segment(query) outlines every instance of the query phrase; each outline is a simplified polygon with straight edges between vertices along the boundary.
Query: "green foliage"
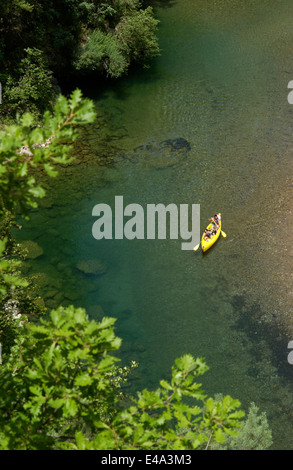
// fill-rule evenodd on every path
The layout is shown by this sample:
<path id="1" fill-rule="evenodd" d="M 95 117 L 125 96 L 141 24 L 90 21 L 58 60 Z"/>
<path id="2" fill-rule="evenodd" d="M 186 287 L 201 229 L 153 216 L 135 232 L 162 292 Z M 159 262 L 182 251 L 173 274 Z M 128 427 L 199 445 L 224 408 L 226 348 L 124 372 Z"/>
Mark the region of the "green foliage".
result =
<path id="1" fill-rule="evenodd" d="M 202 449 L 208 440 L 222 441 L 240 426 L 240 420 L 244 414 L 239 408 L 240 402 L 228 396 L 216 403 L 206 398 L 197 379 L 208 369 L 203 360 L 186 355 L 176 360 L 170 382 L 162 380 L 158 389 L 154 391 L 143 390 L 134 397 L 130 406 L 121 407 L 116 363 L 118 359 L 111 354 L 119 348 L 121 341 L 114 333 L 114 319 L 105 317 L 100 322 L 90 321 L 83 309 L 61 308 L 52 311 L 49 319 L 42 319 L 39 325 L 28 324 L 24 326 L 24 335 L 19 338 L 10 356 L 0 368 L 0 444 L 2 449 L 104 449 Z"/>
<path id="2" fill-rule="evenodd" d="M 36 169 L 44 169 L 51 177 L 57 174 L 54 168 L 55 163 L 67 164 L 71 161 L 69 154 L 72 147 L 71 143 L 78 137 L 78 131 L 76 125 L 83 125 L 93 121 L 95 117 L 93 109 L 93 103 L 89 100 L 83 100 L 80 90 L 76 90 L 68 100 L 62 94 L 57 99 L 52 113 L 45 111 L 42 125 L 34 126 L 34 118 L 30 113 L 26 113 L 21 116 L 16 124 L 6 125 L 0 132 L 0 215 L 19 207 L 24 213 L 28 206 L 36 207 L 35 198 L 42 198 L 46 194 L 43 188 L 38 182 L 35 176 Z M 43 145 L 49 141 L 50 145 Z M 66 142 L 70 142 L 69 146 Z"/>
<path id="3" fill-rule="evenodd" d="M 23 214 L 27 213 L 28 208 L 37 206 L 36 199 L 45 196 L 45 190 L 38 181 L 39 170 L 45 170 L 49 176 L 57 176 L 56 164 L 65 164 L 71 161 L 69 154 L 71 147 L 71 143 L 78 137 L 78 126 L 94 121 L 95 115 L 92 101 L 83 99 L 80 90 L 76 90 L 68 99 L 61 95 L 57 99 L 52 113 L 45 111 L 42 124 L 34 125 L 34 117 L 28 113 L 23 114 L 15 124 L 4 126 L 0 132 L 0 342 L 3 346 L 3 350 L 7 352 L 19 332 L 19 326 L 29 318 L 41 315 L 44 311 L 37 303 L 35 297 L 31 294 L 33 281 L 24 278 L 21 272 L 22 261 L 25 257 L 11 235 L 11 228 L 16 227 L 13 214 L 16 209 Z"/>
<path id="4" fill-rule="evenodd" d="M 118 2 L 109 2 L 102 3 L 99 12 L 100 21 L 96 22 L 96 27 L 88 36 L 84 44 L 79 46 L 74 63 L 76 70 L 86 73 L 94 71 L 105 71 L 109 76 L 117 78 L 125 73 L 128 69 L 131 63 L 143 63 L 146 67 L 150 59 L 159 55 L 159 48 L 156 33 L 158 21 L 154 19 L 151 6 L 144 10 L 138 9 L 138 1 Z"/>
<path id="5" fill-rule="evenodd" d="M 55 100 L 52 77 L 52 72 L 48 70 L 44 63 L 43 53 L 37 49 L 25 48 L 26 56 L 20 63 L 19 72 L 20 77 L 15 84 L 15 78 L 9 76 L 6 83 L 3 95 L 3 104 L 0 109 L 2 114 L 13 118 L 24 110 L 38 116 L 51 106 L 54 99 Z"/>
<path id="6" fill-rule="evenodd" d="M 39 116 L 45 109 L 49 109 L 57 91 L 65 83 L 73 85 L 77 78 L 94 72 L 98 78 L 103 73 L 115 78 L 127 72 L 130 65 L 138 62 L 145 64 L 158 53 L 158 45 L 156 35 L 156 26 L 158 22 L 154 19 L 151 8 L 144 9 L 138 0 L 64 0 L 18 0 L 14 2 L 3 0 L 0 3 L 0 30 L 1 34 L 0 55 L 0 79 L 3 90 L 3 101 L 0 110 L 3 119 L 14 118 L 16 113 L 27 111 Z"/>
<path id="7" fill-rule="evenodd" d="M 17 334 L 17 329 L 26 319 L 26 315 L 21 315 L 19 301 L 16 294 L 23 291 L 23 289 L 28 287 L 29 282 L 20 275 L 19 268 L 21 262 L 19 261 L 9 259 L 6 255 L 6 248 L 7 238 L 4 238 L 4 240 L 0 240 L 0 258 L 1 256 L 0 266 L 0 341 L 5 351 L 9 350 Z"/>
<path id="8" fill-rule="evenodd" d="M 32 316 L 41 314 L 41 309 L 35 303 L 35 298 L 31 296 L 31 283 L 22 276 L 20 270 L 24 256 L 23 252 L 16 243 L 11 234 L 11 228 L 21 228 L 15 222 L 14 217 L 7 212 L 0 222 L 0 342 L 3 346 L 3 350 L 8 351 L 13 343 L 19 328 L 27 318 L 26 312 L 30 312 Z"/>
<path id="9" fill-rule="evenodd" d="M 128 63 L 122 53 L 117 39 L 112 35 L 96 29 L 91 34 L 88 40 L 84 46 L 80 48 L 74 63 L 76 70 L 82 71 L 84 73 L 95 72 L 99 71 L 100 72 L 105 71 L 112 77 L 118 77 L 122 75 L 127 67 Z"/>
<path id="10" fill-rule="evenodd" d="M 4 219 L 5 228 L 1 225 L 1 237 L 6 231 L 7 235 L 2 239 L 0 239 L 0 342 L 3 348 L 5 354 L 9 353 L 11 347 L 20 331 L 20 327 L 26 322 L 35 320 L 45 313 L 45 308 L 40 301 L 41 300 L 35 293 L 36 287 L 33 276 L 28 279 L 23 277 L 21 270 L 26 255 L 24 252 L 11 236 L 10 231 L 11 227 L 16 225 L 10 217 L 6 216 L 7 221 Z"/>
<path id="11" fill-rule="evenodd" d="M 84 311 L 69 307 L 65 309 L 60 308 L 51 312 L 49 321 L 42 319 L 39 325 L 27 324 L 23 332 L 7 361 L 2 366 L 0 372 L 1 389 L 0 394 L 0 427 L 1 443 L 11 449 L 46 449 L 54 447 L 56 442 L 69 438 L 80 429 L 92 429 L 95 421 L 99 419 L 106 404 L 109 409 L 116 400 L 114 387 L 109 373 L 113 372 L 117 359 L 109 353 L 120 346 L 120 339 L 115 336 L 113 330 L 114 319 L 105 318 L 99 323 L 89 321 Z"/>
<path id="12" fill-rule="evenodd" d="M 250 406 L 247 418 L 242 425 L 238 434 L 234 436 L 229 437 L 226 441 L 220 448 L 222 450 L 265 450 L 270 448 L 272 444 L 272 433 L 269 427 L 266 415 L 266 413 L 259 414 L 259 409 L 253 402 Z M 214 450 L 220 447 L 219 446 L 213 445 Z"/>
<path id="13" fill-rule="evenodd" d="M 91 1 L 83 2 L 83 5 L 85 5 L 88 12 L 87 20 L 86 24 L 88 29 L 92 30 L 98 28 L 104 31 L 108 31 L 111 29 L 113 30 L 120 20 L 128 14 L 138 11 L 141 7 L 141 2 L 138 0 L 103 0 L 98 2 L 96 1 Z"/>
<path id="14" fill-rule="evenodd" d="M 139 63 L 143 63 L 146 67 L 150 59 L 159 55 L 159 48 L 156 36 L 156 31 L 158 23 L 158 20 L 154 19 L 151 7 L 149 7 L 145 10 L 140 10 L 130 15 L 123 17 L 115 29 L 115 34 L 118 39 L 124 54 L 128 58 L 129 62 L 132 61 Z"/>

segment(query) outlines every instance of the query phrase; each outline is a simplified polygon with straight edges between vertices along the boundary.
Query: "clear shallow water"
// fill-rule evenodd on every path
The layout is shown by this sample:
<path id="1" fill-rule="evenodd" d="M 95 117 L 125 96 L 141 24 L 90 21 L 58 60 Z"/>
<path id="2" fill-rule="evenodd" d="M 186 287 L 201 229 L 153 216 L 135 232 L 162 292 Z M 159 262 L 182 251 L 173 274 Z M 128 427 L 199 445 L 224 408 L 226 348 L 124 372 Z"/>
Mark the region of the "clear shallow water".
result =
<path id="1" fill-rule="evenodd" d="M 228 393 L 240 399 L 245 409 L 252 400 L 267 414 L 272 428 L 275 448 L 292 449 L 292 367 L 287 362 L 287 343 L 293 336 L 291 322 L 290 237 L 277 238 L 281 226 L 291 227 L 290 211 L 292 180 L 290 176 L 293 114 L 287 100 L 287 84 L 293 77 L 291 18 L 293 14 L 293 5 L 288 1 L 243 2 L 234 0 L 212 2 L 181 0 L 159 10 L 162 56 L 155 61 L 149 70 L 126 78 L 105 90 L 97 90 L 96 103 L 99 118 L 76 147 L 77 164 L 62 171 L 59 179 L 48 184 L 48 197 L 19 235 L 24 239 L 34 239 L 44 250 L 44 255 L 31 262 L 30 272 L 46 272 L 42 279 L 48 307 L 72 303 L 86 308 L 92 318 L 99 318 L 103 313 L 117 318 L 117 333 L 123 338 L 122 357 L 125 361 L 134 359 L 141 363 L 132 380 L 132 388 L 156 387 L 160 378 L 167 377 L 175 358 L 188 352 L 205 358 L 211 369 L 202 380 L 207 393 Z M 133 202 L 143 205 L 151 203 L 201 204 L 201 229 L 206 226 L 210 216 L 220 210 L 223 215 L 223 230 L 227 233 L 207 255 L 180 250 L 180 240 L 118 240 L 98 242 L 92 238 L 92 207 L 101 201 L 114 207 L 114 195 L 124 195 L 125 204 Z M 104 275 L 86 275 L 76 268 L 79 261 L 98 259 L 106 269 Z M 173 152 L 158 145 L 165 139 L 185 138 L 192 148 Z"/>

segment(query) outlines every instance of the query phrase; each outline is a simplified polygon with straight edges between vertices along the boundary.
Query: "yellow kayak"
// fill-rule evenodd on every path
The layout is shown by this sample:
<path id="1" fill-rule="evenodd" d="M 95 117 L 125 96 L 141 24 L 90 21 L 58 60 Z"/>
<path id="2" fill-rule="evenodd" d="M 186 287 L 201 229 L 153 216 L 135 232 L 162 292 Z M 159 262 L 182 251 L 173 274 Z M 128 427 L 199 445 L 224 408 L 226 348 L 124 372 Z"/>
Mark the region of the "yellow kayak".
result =
<path id="1" fill-rule="evenodd" d="M 217 240 L 218 239 L 221 232 L 221 219 L 220 221 L 219 228 L 218 228 L 216 233 L 213 235 L 212 234 L 212 238 L 205 240 L 204 237 L 205 233 L 204 232 L 202 236 L 201 243 L 202 251 L 204 252 L 208 250 Z M 212 224 L 211 222 L 207 227 L 207 231 L 208 230 L 211 228 Z"/>

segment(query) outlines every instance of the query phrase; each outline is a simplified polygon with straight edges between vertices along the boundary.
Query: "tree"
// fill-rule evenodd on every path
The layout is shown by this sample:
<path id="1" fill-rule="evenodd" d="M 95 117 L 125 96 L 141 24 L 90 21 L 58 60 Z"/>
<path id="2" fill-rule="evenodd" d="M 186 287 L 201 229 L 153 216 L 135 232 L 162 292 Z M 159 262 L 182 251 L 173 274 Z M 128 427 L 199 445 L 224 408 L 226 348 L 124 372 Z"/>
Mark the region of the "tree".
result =
<path id="1" fill-rule="evenodd" d="M 156 34 L 158 22 L 153 16 L 153 11 L 151 7 L 144 9 L 139 9 L 139 2 L 130 0 L 129 2 L 113 1 L 105 2 L 101 4 L 98 10 L 98 21 L 93 21 L 94 27 L 90 28 L 84 42 L 80 44 L 73 62 L 75 69 L 84 74 L 95 71 L 101 73 L 104 71 L 109 76 L 116 78 L 126 73 L 132 63 L 139 63 L 147 66 L 150 60 L 159 55 L 159 48 Z M 91 19 L 96 18 L 92 12 Z"/>
<path id="2" fill-rule="evenodd" d="M 203 360 L 187 355 L 177 359 L 172 369 L 172 381 L 161 380 L 159 389 L 152 391 L 144 390 L 131 399 L 130 407 L 121 402 L 120 372 L 116 365 L 118 360 L 112 353 L 120 347 L 121 341 L 114 333 L 114 319 L 104 317 L 100 322 L 90 321 L 83 309 L 75 309 L 71 306 L 51 311 L 49 319 L 41 319 L 40 325 L 28 324 L 24 326 L 23 331 L 9 357 L 4 357 L 4 362 L 0 369 L 0 448 L 18 450 L 33 449 L 133 449 L 203 449 L 210 440 L 222 442 L 239 428 L 244 412 L 239 410 L 240 402 L 226 395 L 221 401 L 206 397 L 197 380 L 208 368 Z"/>
<path id="3" fill-rule="evenodd" d="M 2 0 L 0 4 L 0 18 L 1 46 L 3 61 L 1 64 L 1 70 L 13 76 L 13 78 L 18 69 L 20 61 L 25 57 L 25 48 L 36 48 L 42 52 L 49 67 L 55 74 L 59 75 L 66 72 L 70 63 L 73 51 L 80 38 L 82 27 L 81 17 L 83 9 L 79 0 L 28 0 L 17 0 L 13 2 L 9 0 Z"/>
<path id="4" fill-rule="evenodd" d="M 25 110 L 39 117 L 43 114 L 46 109 L 52 109 L 52 105 L 55 99 L 54 87 L 52 73 L 45 64 L 43 53 L 39 50 L 35 48 L 25 48 L 26 56 L 20 63 L 19 72 L 20 77 L 15 83 L 15 77 L 9 76 L 6 83 L 3 95 L 3 105 L 1 109 L 2 114 L 15 118 L 16 114 Z"/>
<path id="5" fill-rule="evenodd" d="M 148 7 L 147 9 L 137 11 L 127 16 L 123 17 L 115 29 L 115 35 L 118 39 L 122 50 L 125 56 L 128 58 L 129 62 L 134 62 L 144 64 L 146 67 L 150 59 L 159 55 L 159 48 L 156 36 L 156 31 L 159 21 L 155 19 L 152 14 L 152 8 Z"/>
<path id="6" fill-rule="evenodd" d="M 49 103 L 54 100 L 56 88 L 71 87 L 80 78 L 94 73 L 97 78 L 104 74 L 116 78 L 126 73 L 132 63 L 139 63 L 144 65 L 159 52 L 156 30 L 158 22 L 154 17 L 152 9 L 143 7 L 139 0 L 89 0 L 85 1 L 73 0 L 19 0 L 12 2 L 8 0 L 1 0 L 0 5 L 0 80 L 3 91 L 3 103 L 0 109 L 3 119 L 16 117 L 14 113 L 28 111 L 38 115 L 43 113 L 44 109 L 49 109 Z"/>
<path id="7" fill-rule="evenodd" d="M 123 55 L 118 40 L 112 35 L 108 33 L 104 33 L 96 28 L 90 35 L 85 45 L 79 48 L 74 64 L 76 69 L 84 74 L 88 74 L 90 72 L 101 72 L 106 71 L 106 73 L 112 77 L 118 77 L 122 75 L 128 67 L 129 63 Z"/>
<path id="8" fill-rule="evenodd" d="M 213 444 L 213 449 L 232 450 L 265 450 L 271 447 L 272 443 L 272 433 L 269 427 L 266 415 L 266 413 L 259 414 L 259 410 L 255 403 L 251 403 L 247 417 L 241 427 L 238 434 L 234 436 L 230 436 L 222 446 Z"/>
<path id="9" fill-rule="evenodd" d="M 36 286 L 34 278 L 27 279 L 22 276 L 21 269 L 26 256 L 26 252 L 14 239 L 11 234 L 11 227 L 18 229 L 22 228 L 15 221 L 14 216 L 7 212 L 5 216 L 0 222 L 0 319 L 0 341 L 3 351 L 9 351 L 14 343 L 16 337 L 19 333 L 19 329 L 30 317 L 30 321 L 36 321 L 46 310 L 40 298 L 35 294 Z"/>

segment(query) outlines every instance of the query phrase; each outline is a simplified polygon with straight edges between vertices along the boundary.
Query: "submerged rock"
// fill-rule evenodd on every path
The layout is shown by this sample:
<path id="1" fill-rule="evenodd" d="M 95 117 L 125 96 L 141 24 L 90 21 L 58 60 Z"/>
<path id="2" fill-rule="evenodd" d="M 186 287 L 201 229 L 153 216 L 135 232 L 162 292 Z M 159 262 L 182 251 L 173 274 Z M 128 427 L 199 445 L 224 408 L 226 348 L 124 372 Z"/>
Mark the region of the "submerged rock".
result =
<path id="1" fill-rule="evenodd" d="M 58 294 L 58 290 L 54 289 L 50 290 L 46 290 L 45 295 L 44 293 L 44 298 L 46 299 L 53 298 Z"/>
<path id="2" fill-rule="evenodd" d="M 160 169 L 171 167 L 179 163 L 187 157 L 187 153 L 191 150 L 191 144 L 184 138 L 180 137 L 180 138 L 167 139 L 159 143 L 148 143 L 135 148 L 133 153 L 125 157 L 124 158 L 133 162 L 142 164 L 145 166 Z"/>
<path id="3" fill-rule="evenodd" d="M 142 145 L 135 148 L 134 151 L 134 152 L 143 151 L 149 151 L 153 150 L 154 146 L 154 144 L 145 144 L 147 145 Z"/>
<path id="4" fill-rule="evenodd" d="M 80 294 L 77 290 L 73 290 L 69 291 L 69 290 L 65 292 L 64 296 L 67 300 L 74 301 L 78 300 L 80 298 Z"/>
<path id="5" fill-rule="evenodd" d="M 41 289 L 42 289 L 50 285 L 50 277 L 45 273 L 35 273 L 30 277 L 32 277 L 35 285 Z"/>
<path id="6" fill-rule="evenodd" d="M 89 260 L 83 260 L 78 262 L 76 266 L 78 270 L 84 273 L 84 274 L 93 275 L 102 275 L 106 273 L 107 269 L 107 267 L 99 260 L 91 259 Z"/>
<path id="7" fill-rule="evenodd" d="M 187 151 L 191 150 L 191 146 L 189 142 L 186 139 L 182 138 L 176 138 L 172 139 L 168 139 L 164 141 L 162 141 L 159 145 L 163 147 L 169 147 L 171 151 L 183 150 L 187 150 Z"/>
<path id="8" fill-rule="evenodd" d="M 26 251 L 27 249 L 27 258 L 32 259 L 33 259 L 37 258 L 43 254 L 43 249 L 35 242 L 31 240 L 28 240 L 21 243 L 22 249 L 23 247 Z"/>
<path id="9" fill-rule="evenodd" d="M 54 309 L 58 307 L 58 302 L 54 299 L 50 298 L 46 300 L 45 305 L 46 307 L 50 309 Z"/>
<path id="10" fill-rule="evenodd" d="M 103 309 L 100 305 L 91 305 L 87 308 L 87 312 L 88 312 L 90 317 L 92 318 L 99 319 L 103 318 L 105 315 L 105 313 Z"/>
<path id="11" fill-rule="evenodd" d="M 53 206 L 53 202 L 51 198 L 50 197 L 46 197 L 42 199 L 40 199 L 39 203 L 38 203 L 40 207 L 49 209 L 50 208 Z"/>
<path id="12" fill-rule="evenodd" d="M 43 298 L 39 297 L 38 296 L 35 300 L 34 298 L 34 304 L 37 305 L 37 306 L 43 308 L 41 307 L 45 307 L 45 302 Z"/>
<path id="13" fill-rule="evenodd" d="M 190 149 L 191 151 L 191 144 L 184 138 L 181 137 L 179 138 L 168 139 L 160 142 L 159 144 L 155 143 L 150 143 L 136 147 L 133 152 L 150 151 L 154 151 L 159 149 L 168 148 L 172 151 L 185 150 L 189 151 Z"/>

